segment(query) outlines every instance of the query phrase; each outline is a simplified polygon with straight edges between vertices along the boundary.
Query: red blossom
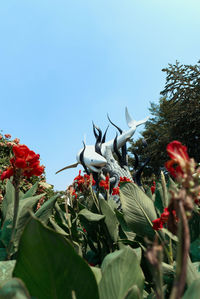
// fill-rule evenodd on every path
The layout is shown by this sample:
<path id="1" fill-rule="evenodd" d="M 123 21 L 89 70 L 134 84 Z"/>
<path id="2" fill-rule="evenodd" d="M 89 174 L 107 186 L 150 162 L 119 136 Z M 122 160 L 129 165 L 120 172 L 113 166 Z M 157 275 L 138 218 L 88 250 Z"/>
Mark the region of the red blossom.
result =
<path id="1" fill-rule="evenodd" d="M 112 193 L 112 195 L 119 195 L 119 187 L 115 187 L 117 188 L 113 188 Z"/>
<path id="2" fill-rule="evenodd" d="M 156 189 L 156 185 L 155 181 L 153 181 L 153 185 L 151 186 L 151 190 L 152 194 L 154 194 Z"/>
<path id="3" fill-rule="evenodd" d="M 10 167 L 6 169 L 1 175 L 1 180 L 3 181 L 5 179 L 10 178 L 13 174 L 13 168 Z"/>
<path id="4" fill-rule="evenodd" d="M 152 221 L 153 225 L 153 229 L 155 230 L 159 230 L 163 228 L 163 223 L 161 219 L 159 218 L 157 219 L 156 219 Z"/>
<path id="5" fill-rule="evenodd" d="M 10 136 L 12 135 L 8 134 L 3 135 L 6 137 L 4 138 L 10 139 L 12 137 Z"/>
<path id="6" fill-rule="evenodd" d="M 178 141 L 175 140 L 167 145 L 167 152 L 170 157 L 172 160 L 167 161 L 165 164 L 166 169 L 170 172 L 170 174 L 176 178 L 177 177 L 182 177 L 184 173 L 184 168 L 188 162 L 189 161 L 190 161 L 187 151 L 187 147 L 183 145 Z"/>
<path id="7" fill-rule="evenodd" d="M 131 182 L 132 184 L 133 181 L 126 177 L 120 177 L 120 180 L 118 184 L 119 187 L 121 183 Z"/>
<path id="8" fill-rule="evenodd" d="M 73 190 L 72 195 L 73 197 L 74 195 L 75 199 L 77 199 L 77 195 L 75 191 L 76 190 Z"/>
<path id="9" fill-rule="evenodd" d="M 176 165 L 178 164 L 173 160 L 170 160 L 165 163 L 165 167 L 175 179 L 177 177 L 182 177 L 184 173 L 180 165 Z"/>
<path id="10" fill-rule="evenodd" d="M 16 138 L 12 141 L 15 142 L 17 144 L 19 144 L 20 140 L 19 138 Z"/>
<path id="11" fill-rule="evenodd" d="M 109 175 L 108 177 L 107 175 L 105 180 L 101 180 L 99 183 L 99 186 L 104 188 L 105 190 L 109 190 Z"/>
<path id="12" fill-rule="evenodd" d="M 164 223 L 167 223 L 170 212 L 169 212 L 168 208 L 164 208 L 164 212 L 162 213 L 160 219 L 161 217 L 161 221 Z"/>
<path id="13" fill-rule="evenodd" d="M 74 178 L 74 183 L 77 184 L 79 190 L 82 191 L 85 189 L 83 188 L 88 188 L 91 183 L 92 185 L 92 186 L 96 184 L 95 180 L 93 178 L 92 174 L 90 175 L 84 174 L 84 176 L 81 175 L 81 170 L 79 170 L 79 175 Z"/>
<path id="14" fill-rule="evenodd" d="M 30 177 L 34 175 L 36 176 L 40 176 L 44 171 L 44 166 L 41 166 L 39 160 L 40 156 L 33 151 L 32 151 L 25 145 L 14 145 L 12 150 L 14 155 L 10 160 L 12 167 L 10 167 L 2 174 L 1 178 L 2 180 L 6 178 L 8 178 L 12 175 L 13 175 L 15 169 L 21 169 L 21 174 L 24 176 Z M 3 175 L 3 179 L 2 178 Z"/>
<path id="15" fill-rule="evenodd" d="M 176 141 L 173 141 L 167 145 L 167 152 L 171 159 L 173 160 L 179 164 L 181 164 L 182 161 L 189 161 L 189 157 L 187 151 L 187 147 L 181 144 L 181 142 L 174 140 Z"/>

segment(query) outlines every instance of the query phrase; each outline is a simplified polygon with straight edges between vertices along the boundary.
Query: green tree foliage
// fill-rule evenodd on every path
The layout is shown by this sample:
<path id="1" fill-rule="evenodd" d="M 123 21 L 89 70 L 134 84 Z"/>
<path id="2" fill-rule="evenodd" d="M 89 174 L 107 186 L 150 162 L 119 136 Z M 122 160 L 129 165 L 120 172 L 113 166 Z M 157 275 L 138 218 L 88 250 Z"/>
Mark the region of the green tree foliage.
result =
<path id="1" fill-rule="evenodd" d="M 139 157 L 140 162 L 143 163 L 148 156 L 151 160 L 146 168 L 144 172 L 145 176 L 149 176 L 152 172 L 158 175 L 164 164 L 168 159 L 166 152 L 166 147 L 168 143 L 174 140 L 178 140 L 188 147 L 189 156 L 194 158 L 198 162 L 200 162 L 200 112 L 200 62 L 193 66 L 191 65 L 182 65 L 177 61 L 175 65 L 169 64 L 167 68 L 161 70 L 166 73 L 166 80 L 164 90 L 160 92 L 162 96 L 160 99 L 158 104 L 152 103 L 150 105 L 150 111 L 152 116 L 146 124 L 145 129 L 142 133 L 142 137 L 135 142 L 132 142 L 129 151 L 132 154 L 136 153 Z M 130 159 L 130 164 L 134 166 L 134 158 L 132 155 Z M 149 146 L 145 147 L 144 145 L 144 138 Z"/>

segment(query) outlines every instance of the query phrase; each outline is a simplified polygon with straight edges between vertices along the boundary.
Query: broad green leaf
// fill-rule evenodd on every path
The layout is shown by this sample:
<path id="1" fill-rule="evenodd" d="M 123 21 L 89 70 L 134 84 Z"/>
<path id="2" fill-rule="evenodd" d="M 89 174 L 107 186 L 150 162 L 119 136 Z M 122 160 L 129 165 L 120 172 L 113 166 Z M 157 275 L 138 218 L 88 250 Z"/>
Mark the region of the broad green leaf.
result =
<path id="1" fill-rule="evenodd" d="M 200 238 L 198 238 L 193 242 L 191 243 L 190 248 L 190 255 L 192 262 L 196 262 L 200 261 Z"/>
<path id="2" fill-rule="evenodd" d="M 190 235 L 191 243 L 193 243 L 196 239 L 200 237 L 200 217 L 199 212 L 197 212 L 193 211 L 191 219 L 189 221 Z"/>
<path id="3" fill-rule="evenodd" d="M 3 246 L 7 247 L 10 240 L 12 229 L 12 219 L 7 219 L 9 220 L 5 220 L 2 228 L 1 235 L 1 242 L 5 245 Z"/>
<path id="4" fill-rule="evenodd" d="M 0 283 L 1 285 L 3 281 L 4 282 L 12 278 L 12 274 L 16 261 L 14 260 L 10 260 L 12 261 L 1 261 L 0 264 Z"/>
<path id="5" fill-rule="evenodd" d="M 57 232 L 66 236 L 68 236 L 68 234 L 54 221 L 50 216 L 49 221 L 49 223 L 52 228 Z"/>
<path id="6" fill-rule="evenodd" d="M 200 292 L 200 279 L 196 280 L 195 280 L 186 291 L 183 297 L 181 298 L 186 299 L 195 299 L 199 298 Z"/>
<path id="7" fill-rule="evenodd" d="M 152 227 L 152 220 L 155 220 L 157 217 L 153 202 L 136 184 L 132 183 L 126 183 L 120 190 L 120 197 L 122 204 L 122 209 L 124 214 L 124 218 L 128 225 L 132 230 L 132 231 L 140 236 L 146 236 L 150 238 L 154 237 L 155 233 Z"/>
<path id="8" fill-rule="evenodd" d="M 100 281 L 102 277 L 101 269 L 96 267 L 90 266 L 92 267 L 90 267 L 96 279 L 97 284 L 99 284 Z"/>
<path id="9" fill-rule="evenodd" d="M 124 298 L 129 290 L 135 284 L 142 293 L 143 289 L 144 281 L 144 276 L 142 271 L 137 257 L 135 253 L 131 248 L 127 246 L 127 247 L 123 249 L 113 253 L 107 255 L 103 262 L 102 269 L 102 278 L 99 284 L 100 299 L 120 299 Z"/>
<path id="10" fill-rule="evenodd" d="M 200 272 L 200 262 L 195 262 L 193 263 L 192 263 L 195 268 L 197 271 L 197 272 Z M 200 273 L 199 273 L 199 274 L 200 274 Z"/>
<path id="11" fill-rule="evenodd" d="M 4 248 L 0 248 L 0 261 L 5 261 L 7 257 L 7 252 L 6 248 L 2 247 Z"/>
<path id="12" fill-rule="evenodd" d="M 133 285 L 128 291 L 124 298 L 125 299 L 142 299 L 141 294 L 139 288 L 135 285 Z"/>
<path id="13" fill-rule="evenodd" d="M 155 195 L 155 199 L 154 203 L 155 207 L 159 210 L 160 213 L 162 213 L 164 209 L 164 199 L 162 185 L 159 183 L 157 183 L 156 186 Z"/>
<path id="14" fill-rule="evenodd" d="M 43 223 L 47 224 L 49 218 L 52 214 L 55 203 L 59 195 L 55 195 L 49 199 L 39 208 L 35 214 L 36 217 L 40 219 Z"/>
<path id="15" fill-rule="evenodd" d="M 108 204 L 104 198 L 99 198 L 99 202 L 101 210 L 103 214 L 104 216 L 105 214 L 105 222 L 110 235 L 112 239 L 112 240 L 116 242 L 118 238 L 118 227 L 119 223 L 116 216 L 114 212 Z"/>
<path id="16" fill-rule="evenodd" d="M 152 201 L 153 199 L 153 197 L 152 192 L 150 187 L 147 187 L 146 190 L 146 194 Z"/>
<path id="17" fill-rule="evenodd" d="M 197 270 L 195 266 L 191 261 L 190 257 L 188 257 L 187 264 L 187 275 L 186 282 L 187 280 L 187 285 L 190 286 L 195 280 L 200 279 L 200 274 Z"/>
<path id="18" fill-rule="evenodd" d="M 129 240 L 134 240 L 134 239 L 136 235 L 136 234 L 132 232 L 130 228 L 128 226 L 125 220 L 124 221 L 124 217 L 123 213 L 122 213 L 117 210 L 115 210 L 115 213 L 120 224 L 122 230 L 125 236 L 122 238 L 126 237 Z"/>
<path id="19" fill-rule="evenodd" d="M 36 182 L 23 196 L 21 199 L 24 199 L 29 197 L 33 197 L 36 192 L 38 188 L 38 182 Z"/>
<path id="20" fill-rule="evenodd" d="M 15 251 L 18 246 L 19 240 L 21 236 L 23 230 L 27 222 L 30 217 L 30 211 L 38 201 L 38 200 L 44 196 L 44 194 L 41 194 L 39 195 L 23 199 L 19 201 L 19 207 L 17 220 L 16 227 L 16 231 L 14 241 L 14 243 Z"/>
<path id="21" fill-rule="evenodd" d="M 98 290 L 96 281 L 93 273 L 87 264 L 75 251 L 70 243 L 65 239 L 63 235 L 57 233 L 48 228 L 37 219 L 31 218 L 25 228 L 21 238 L 18 253 L 18 257 L 13 275 L 22 279 L 25 283 L 31 295 L 32 296 L 41 299 L 55 299 L 57 298 L 68 299 L 72 298 L 72 292 L 75 292 L 76 299 L 98 299 Z"/>
<path id="22" fill-rule="evenodd" d="M 6 186 L 6 192 L 2 205 L 2 210 L 3 220 L 5 220 L 8 213 L 10 213 L 10 206 L 13 206 L 14 202 L 15 194 L 15 190 L 13 185 L 10 180 L 8 180 Z"/>
<path id="23" fill-rule="evenodd" d="M 78 215 L 83 217 L 89 221 L 93 222 L 97 222 L 105 218 L 105 216 L 103 215 L 98 214 L 94 213 L 93 213 L 87 209 L 82 209 L 79 213 Z"/>
<path id="24" fill-rule="evenodd" d="M 24 284 L 20 279 L 14 278 L 12 279 L 11 279 L 4 284 L 2 286 L 0 289 L 0 298 L 3 299 L 31 299 L 31 298 Z"/>

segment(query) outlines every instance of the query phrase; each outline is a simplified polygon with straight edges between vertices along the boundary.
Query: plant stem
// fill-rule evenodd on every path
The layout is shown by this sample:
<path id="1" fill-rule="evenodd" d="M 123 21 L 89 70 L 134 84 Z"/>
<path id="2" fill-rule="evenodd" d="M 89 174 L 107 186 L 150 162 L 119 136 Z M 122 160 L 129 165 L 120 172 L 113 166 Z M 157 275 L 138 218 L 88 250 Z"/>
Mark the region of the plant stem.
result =
<path id="1" fill-rule="evenodd" d="M 7 249 L 7 259 L 9 260 L 11 259 L 11 255 L 12 253 L 14 240 L 16 227 L 18 214 L 19 206 L 19 189 L 20 177 L 19 175 L 15 173 L 14 176 L 13 180 L 13 184 L 15 189 L 14 206 L 14 213 L 13 217 L 12 228 L 10 240 Z"/>
<path id="2" fill-rule="evenodd" d="M 170 297 L 170 299 L 177 299 L 181 298 L 185 285 L 186 277 L 187 265 L 187 261 L 189 252 L 190 244 L 190 236 L 188 222 L 182 200 L 179 200 L 178 205 L 179 212 L 178 215 L 180 220 L 179 221 L 179 226 L 178 230 L 179 242 L 177 251 L 176 272 L 176 278 L 174 282 L 174 284 Z"/>

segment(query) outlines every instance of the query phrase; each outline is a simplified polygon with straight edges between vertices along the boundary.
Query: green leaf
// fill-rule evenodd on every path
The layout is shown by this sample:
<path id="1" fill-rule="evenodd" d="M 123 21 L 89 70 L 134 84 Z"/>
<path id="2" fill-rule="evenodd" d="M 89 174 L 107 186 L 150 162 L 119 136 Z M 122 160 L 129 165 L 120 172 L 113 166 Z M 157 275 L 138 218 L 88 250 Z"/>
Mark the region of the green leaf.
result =
<path id="1" fill-rule="evenodd" d="M 142 299 L 141 294 L 139 288 L 135 285 L 133 285 L 128 291 L 124 298 L 125 299 Z"/>
<path id="2" fill-rule="evenodd" d="M 200 279 L 196 280 L 195 280 L 186 291 L 183 297 L 181 298 L 186 299 L 195 299 L 199 298 L 200 290 Z"/>
<path id="3" fill-rule="evenodd" d="M 36 217 L 40 219 L 43 223 L 47 224 L 49 218 L 52 214 L 53 209 L 57 199 L 59 195 L 55 195 L 49 199 L 39 208 L 35 214 Z"/>
<path id="4" fill-rule="evenodd" d="M 190 257 L 188 257 L 187 264 L 187 275 L 186 282 L 187 280 L 187 285 L 190 286 L 195 280 L 200 279 L 200 274 L 197 270 L 195 266 L 191 261 Z"/>
<path id="5" fill-rule="evenodd" d="M 15 250 L 17 249 L 20 237 L 27 222 L 30 217 L 30 211 L 37 202 L 38 200 L 44 196 L 44 194 L 40 194 L 40 195 L 35 196 L 20 200 L 19 203 L 18 218 L 17 216 L 16 231 L 14 240 L 14 244 Z"/>
<path id="6" fill-rule="evenodd" d="M 5 261 L 7 257 L 7 253 L 6 248 L 0 248 L 0 261 Z"/>
<path id="7" fill-rule="evenodd" d="M 92 267 L 90 267 L 95 276 L 97 284 L 99 284 L 100 281 L 102 277 L 101 269 L 96 267 L 90 266 Z"/>
<path id="8" fill-rule="evenodd" d="M 112 239 L 112 240 L 116 242 L 118 238 L 118 227 L 119 223 L 116 216 L 114 212 L 108 204 L 104 198 L 99 198 L 99 202 L 101 210 L 103 214 L 104 216 L 105 214 L 105 222 L 110 235 Z"/>
<path id="9" fill-rule="evenodd" d="M 134 231 L 133 232 L 143 237 L 146 236 L 150 238 L 154 237 L 155 233 L 152 227 L 152 220 L 155 220 L 157 217 L 153 202 L 136 184 L 132 183 L 126 183 L 120 190 L 120 197 L 125 220 L 130 228 Z"/>
<path id="10" fill-rule="evenodd" d="M 164 209 L 164 201 L 163 192 L 162 185 L 159 183 L 157 183 L 156 186 L 155 195 L 155 199 L 154 203 L 155 207 L 159 210 L 160 213 L 162 213 Z"/>
<path id="11" fill-rule="evenodd" d="M 23 196 L 21 199 L 24 199 L 29 197 L 33 197 L 37 190 L 39 182 L 36 182 Z"/>
<path id="12" fill-rule="evenodd" d="M 93 222 L 97 222 L 100 221 L 106 217 L 103 215 L 98 214 L 94 213 L 93 213 L 87 209 L 82 209 L 79 213 L 78 215 L 83 217 L 89 221 Z"/>
<path id="13" fill-rule="evenodd" d="M 12 184 L 10 180 L 8 180 L 6 186 L 6 192 L 2 205 L 2 210 L 3 220 L 5 220 L 7 215 L 10 211 L 10 206 L 12 206 L 14 202 L 15 192 L 14 186 Z M 13 217 L 13 214 L 12 215 Z"/>
<path id="14" fill-rule="evenodd" d="M 146 194 L 152 201 L 153 199 L 153 197 L 151 189 L 149 186 L 147 186 L 146 190 Z"/>
<path id="15" fill-rule="evenodd" d="M 20 279 L 14 278 L 4 284 L 0 289 L 0 299 L 31 299 L 31 298 L 24 284 Z"/>
<path id="16" fill-rule="evenodd" d="M 18 253 L 18 259 L 14 270 L 13 275 L 22 279 L 25 283 L 31 295 L 40 299 L 53 299 L 57 298 L 68 299 L 72 298 L 72 292 L 75 292 L 76 299 L 98 299 L 98 290 L 96 281 L 93 273 L 87 264 L 75 251 L 70 243 L 65 239 L 63 235 L 57 233 L 49 229 L 38 220 L 32 217 L 25 228 L 21 238 Z"/>
<path id="17" fill-rule="evenodd" d="M 99 284 L 100 299 L 120 299 L 124 298 L 127 294 L 130 288 L 135 284 L 142 293 L 143 289 L 144 281 L 144 276 L 142 271 L 140 267 L 138 259 L 135 253 L 131 248 L 127 246 L 127 247 L 123 249 L 107 255 L 103 262 L 102 267 L 102 278 Z"/>
<path id="18" fill-rule="evenodd" d="M 1 285 L 3 281 L 4 282 L 12 278 L 12 274 L 16 261 L 14 260 L 10 260 L 12 261 L 1 261 L 0 264 L 0 283 Z"/>
<path id="19" fill-rule="evenodd" d="M 200 261 L 200 238 L 197 239 L 193 242 L 191 243 L 190 248 L 190 254 L 192 262 L 196 262 Z"/>

